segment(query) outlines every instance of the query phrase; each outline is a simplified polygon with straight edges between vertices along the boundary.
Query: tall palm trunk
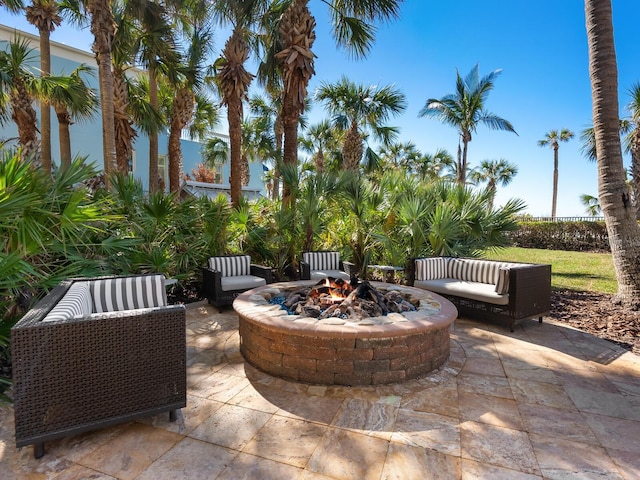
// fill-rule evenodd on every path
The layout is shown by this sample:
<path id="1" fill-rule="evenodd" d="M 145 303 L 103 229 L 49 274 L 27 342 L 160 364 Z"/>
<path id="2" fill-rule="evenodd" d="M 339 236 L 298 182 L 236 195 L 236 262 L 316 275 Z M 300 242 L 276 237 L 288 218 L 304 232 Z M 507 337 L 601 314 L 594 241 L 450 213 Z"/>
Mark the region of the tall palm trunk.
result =
<path id="1" fill-rule="evenodd" d="M 192 118 L 195 106 L 195 96 L 192 90 L 187 87 L 181 87 L 176 93 L 176 98 L 173 104 L 170 130 L 168 151 L 169 157 L 169 176 L 170 192 L 177 192 L 179 191 L 183 173 L 183 159 L 180 141 L 182 131 Z"/>
<path id="2" fill-rule="evenodd" d="M 22 158 L 29 158 L 36 167 L 40 167 L 40 159 L 38 154 L 37 121 L 36 112 L 32 105 L 32 98 L 27 89 L 25 81 L 19 77 L 13 79 L 13 87 L 10 93 L 11 111 L 12 109 L 11 118 L 16 123 L 18 130 L 18 140 L 22 150 Z"/>
<path id="3" fill-rule="evenodd" d="M 274 128 L 276 148 L 276 162 L 274 168 L 272 198 L 274 201 L 280 196 L 280 165 L 282 161 L 283 151 L 284 125 L 282 119 L 282 112 L 279 111 L 274 123 Z"/>
<path id="4" fill-rule="evenodd" d="M 103 158 L 106 187 L 110 189 L 110 174 L 114 172 L 116 168 L 114 108 L 112 64 L 111 59 L 111 49 L 113 38 L 115 34 L 115 25 L 109 0 L 88 0 L 87 9 L 91 16 L 91 31 L 95 39 L 92 47 L 97 59 L 99 80 L 103 138 Z"/>
<path id="5" fill-rule="evenodd" d="M 155 130 L 149 133 L 149 192 L 154 193 L 158 191 L 161 184 L 164 180 L 159 177 L 158 159 L 159 151 L 159 145 L 158 134 Z M 158 98 L 158 88 L 156 76 L 156 70 L 154 65 L 150 65 L 148 71 L 149 79 L 149 102 L 151 107 L 154 111 L 158 111 L 158 107 L 159 103 Z"/>
<path id="6" fill-rule="evenodd" d="M 133 149 L 132 145 L 133 141 L 137 136 L 137 133 L 132 126 L 131 118 L 128 113 L 129 103 L 129 94 L 124 71 L 120 68 L 114 67 L 114 109 L 116 161 L 118 172 L 124 174 L 128 173 L 129 163 Z"/>
<path id="7" fill-rule="evenodd" d="M 558 154 L 559 147 L 557 144 L 553 146 L 554 152 L 554 160 L 553 181 L 552 204 L 551 217 L 552 221 L 556 220 L 557 203 L 558 181 L 558 165 L 559 163 L 558 158 Z"/>
<path id="8" fill-rule="evenodd" d="M 464 132 L 462 135 L 463 147 L 461 161 L 458 166 L 457 176 L 457 180 L 460 185 L 466 185 L 467 164 L 467 160 L 468 144 L 471 140 L 471 134 L 468 132 Z"/>
<path id="9" fill-rule="evenodd" d="M 282 68 L 284 88 L 283 95 L 282 115 L 284 136 L 283 165 L 288 166 L 297 166 L 298 134 L 299 117 L 304 110 L 304 105 L 308 83 L 315 72 L 314 67 L 314 55 L 311 49 L 315 40 L 315 20 L 307 6 L 309 0 L 294 0 L 284 14 L 280 26 L 280 32 L 283 44 L 282 50 L 275 55 Z M 282 204 L 291 207 L 295 202 L 293 195 L 293 185 L 284 184 Z"/>
<path id="10" fill-rule="evenodd" d="M 230 156 L 230 186 L 231 202 L 234 207 L 238 206 L 241 198 L 242 186 L 242 177 L 241 173 L 242 163 L 241 153 L 242 143 L 242 128 L 241 121 L 243 113 L 241 98 L 231 97 L 227 103 L 227 111 L 229 130 Z"/>
<path id="11" fill-rule="evenodd" d="M 33 0 L 33 4 L 26 8 L 26 17 L 28 21 L 38 29 L 39 35 L 40 57 L 40 64 L 41 76 L 45 77 L 49 76 L 51 72 L 50 43 L 50 32 L 60 25 L 62 20 L 58 13 L 58 6 L 55 0 Z M 52 167 L 51 136 L 51 118 L 50 105 L 47 99 L 41 99 L 40 104 L 41 136 L 41 156 L 42 168 L 46 174 L 50 174 Z"/>
<path id="12" fill-rule="evenodd" d="M 63 171 L 70 166 L 72 158 L 71 149 L 70 133 L 69 128 L 72 123 L 71 116 L 65 107 L 61 105 L 54 105 L 58 122 L 58 129 L 61 167 Z"/>
<path id="13" fill-rule="evenodd" d="M 619 131 L 618 78 L 612 19 L 612 8 L 610 0 L 585 0 L 586 25 L 589 53 L 593 108 L 593 119 L 598 165 L 598 174 L 599 196 L 607 228 L 618 285 L 618 298 L 622 303 L 636 308 L 640 306 L 640 229 L 635 217 L 635 212 L 630 203 L 629 192 L 625 179 Z"/>
<path id="14" fill-rule="evenodd" d="M 356 173 L 358 172 L 363 153 L 363 140 L 358 128 L 357 123 L 353 122 L 344 137 L 343 150 L 343 162 L 344 170 Z"/>

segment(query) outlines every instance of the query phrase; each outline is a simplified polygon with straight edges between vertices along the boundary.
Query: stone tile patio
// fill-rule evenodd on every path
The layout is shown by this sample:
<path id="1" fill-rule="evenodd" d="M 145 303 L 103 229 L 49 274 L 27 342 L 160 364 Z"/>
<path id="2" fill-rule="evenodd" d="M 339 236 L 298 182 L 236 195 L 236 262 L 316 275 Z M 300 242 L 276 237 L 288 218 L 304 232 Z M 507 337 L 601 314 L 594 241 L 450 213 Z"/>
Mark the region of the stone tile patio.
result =
<path id="1" fill-rule="evenodd" d="M 452 331 L 450 359 L 441 370 L 419 380 L 393 385 L 370 387 L 315 386 L 281 380 L 262 373 L 244 363 L 239 351 L 238 319 L 232 310 L 219 311 L 203 302 L 187 306 L 188 404 L 174 424 L 164 415 L 48 443 L 46 456 L 35 461 L 31 447 L 16 449 L 13 439 L 13 413 L 10 408 L 0 411 L 0 479 L 215 479 L 222 480 L 423 479 L 640 479 L 640 359 L 613 344 L 559 324 L 526 321 L 518 324 L 514 334 L 504 328 L 463 319 L 456 320 Z"/>

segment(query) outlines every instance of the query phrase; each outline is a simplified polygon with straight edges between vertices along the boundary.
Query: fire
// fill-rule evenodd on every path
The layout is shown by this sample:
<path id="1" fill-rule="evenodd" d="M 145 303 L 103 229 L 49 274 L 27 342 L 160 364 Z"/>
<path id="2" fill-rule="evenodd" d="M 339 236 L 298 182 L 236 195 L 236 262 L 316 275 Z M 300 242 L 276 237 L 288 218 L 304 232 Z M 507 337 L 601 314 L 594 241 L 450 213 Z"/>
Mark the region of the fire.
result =
<path id="1" fill-rule="evenodd" d="M 347 297 L 354 289 L 348 281 L 338 278 L 327 277 L 326 279 L 322 280 L 311 289 L 308 295 L 310 297 L 317 298 L 320 303 L 331 304 L 340 303 L 346 299 Z"/>

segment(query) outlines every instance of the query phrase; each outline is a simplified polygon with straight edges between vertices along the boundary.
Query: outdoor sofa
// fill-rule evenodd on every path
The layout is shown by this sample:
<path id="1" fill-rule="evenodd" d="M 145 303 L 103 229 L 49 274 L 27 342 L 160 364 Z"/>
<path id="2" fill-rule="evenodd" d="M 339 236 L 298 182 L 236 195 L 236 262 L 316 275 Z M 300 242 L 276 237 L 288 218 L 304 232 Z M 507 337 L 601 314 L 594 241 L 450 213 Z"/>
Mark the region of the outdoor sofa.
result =
<path id="1" fill-rule="evenodd" d="M 461 315 L 484 320 L 490 320 L 508 324 L 512 332 L 517 320 L 538 318 L 541 323 L 544 315 L 549 315 L 551 300 L 551 265 L 520 263 L 464 258 L 442 257 L 415 258 L 413 285 L 442 295 L 454 303 Z"/>
<path id="2" fill-rule="evenodd" d="M 176 420 L 176 410 L 186 406 L 186 333 L 184 305 L 166 305 L 165 278 L 161 275 L 143 275 L 76 279 L 63 281 L 34 306 L 11 330 L 16 447 L 34 444 L 34 454 L 38 459 L 45 453 L 44 442 L 168 411 L 170 420 Z"/>
<path id="3" fill-rule="evenodd" d="M 247 290 L 272 283 L 273 279 L 272 269 L 270 267 L 252 264 L 250 255 L 228 255 L 224 256 L 215 256 L 208 259 L 207 266 L 202 269 L 203 281 L 203 295 L 207 298 L 209 303 L 215 306 L 222 306 L 231 305 L 237 296 Z"/>
<path id="4" fill-rule="evenodd" d="M 329 277 L 334 278 L 339 278 L 349 281 L 353 271 L 353 264 L 341 260 L 339 251 L 307 251 L 302 253 L 299 269 L 300 280 L 314 280 L 318 281 Z"/>

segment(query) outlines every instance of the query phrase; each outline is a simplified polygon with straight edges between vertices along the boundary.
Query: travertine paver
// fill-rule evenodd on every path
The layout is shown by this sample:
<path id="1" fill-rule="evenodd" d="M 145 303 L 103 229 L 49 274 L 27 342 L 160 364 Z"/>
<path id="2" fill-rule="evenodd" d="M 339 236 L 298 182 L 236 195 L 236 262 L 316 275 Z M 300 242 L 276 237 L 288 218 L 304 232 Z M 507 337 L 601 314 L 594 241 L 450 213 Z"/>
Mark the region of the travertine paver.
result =
<path id="1" fill-rule="evenodd" d="M 452 330 L 449 361 L 440 370 L 418 380 L 382 386 L 320 386 L 288 381 L 265 374 L 245 364 L 241 356 L 237 317 L 231 309 L 222 312 L 204 303 L 189 305 L 187 314 L 188 404 L 172 424 L 165 414 L 47 443 L 47 453 L 42 459 L 34 460 L 31 447 L 16 449 L 13 440 L 13 413 L 11 408 L 0 411 L 0 478 L 101 479 L 149 479 L 202 478 L 222 480 L 255 479 L 337 480 L 454 479 L 530 480 L 546 478 L 596 478 L 640 480 L 640 358 L 608 342 L 554 322 L 521 321 L 512 334 L 502 327 L 458 318 Z"/>

